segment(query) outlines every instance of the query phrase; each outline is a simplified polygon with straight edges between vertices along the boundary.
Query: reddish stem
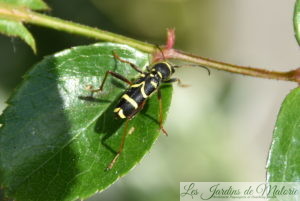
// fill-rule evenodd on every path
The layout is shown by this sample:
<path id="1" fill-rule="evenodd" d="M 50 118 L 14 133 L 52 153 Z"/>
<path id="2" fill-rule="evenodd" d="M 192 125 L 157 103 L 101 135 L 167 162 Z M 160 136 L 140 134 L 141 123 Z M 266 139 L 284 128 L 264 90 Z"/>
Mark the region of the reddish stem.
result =
<path id="1" fill-rule="evenodd" d="M 283 80 L 288 81 L 292 81 L 300 83 L 300 68 L 293 70 L 285 72 L 271 71 L 265 69 L 249 67 L 241 66 L 222 62 L 213 60 L 195 55 L 180 51 L 173 48 L 175 43 L 175 29 L 168 29 L 167 34 L 167 39 L 166 46 L 162 47 L 162 51 L 156 51 L 153 55 L 154 61 L 159 61 L 165 59 L 176 59 L 185 61 L 198 64 L 201 66 L 211 67 L 216 69 L 230 72 L 240 74 L 257 77 L 272 79 Z"/>

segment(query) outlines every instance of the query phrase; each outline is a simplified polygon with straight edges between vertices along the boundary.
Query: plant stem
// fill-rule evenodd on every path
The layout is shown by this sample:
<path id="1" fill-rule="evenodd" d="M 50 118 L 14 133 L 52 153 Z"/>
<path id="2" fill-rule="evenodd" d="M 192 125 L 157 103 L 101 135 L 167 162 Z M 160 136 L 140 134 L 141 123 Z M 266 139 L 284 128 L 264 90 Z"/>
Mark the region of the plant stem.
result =
<path id="1" fill-rule="evenodd" d="M 101 40 L 125 44 L 138 49 L 145 52 L 153 54 L 157 53 L 157 49 L 155 45 L 140 41 L 127 37 L 120 35 L 95 28 L 64 20 L 35 12 L 29 10 L 29 9 L 18 7 L 13 6 L 4 3 L 0 3 L 0 18 L 3 18 L 26 23 L 29 23 L 54 29 L 88 37 L 96 39 Z M 269 71 L 264 69 L 241 66 L 225 63 L 213 60 L 190 54 L 177 50 L 170 48 L 172 42 L 175 42 L 170 39 L 169 43 L 164 51 L 166 58 L 172 59 L 176 59 L 186 61 L 213 68 L 234 73 L 257 77 L 281 80 L 292 81 L 300 83 L 300 69 L 298 69 L 286 72 Z"/>
<path id="2" fill-rule="evenodd" d="M 134 39 L 109 32 L 95 28 L 68 21 L 31 11 L 29 9 L 12 6 L 4 3 L 0 3 L 0 16 L 7 19 L 29 23 L 50 28 L 71 33 L 88 37 L 96 39 L 101 40 L 119 43 L 126 44 L 133 47 L 145 52 L 149 52 L 150 53 L 155 51 L 156 46 L 148 43 L 139 41 Z"/>
<path id="3" fill-rule="evenodd" d="M 287 81 L 291 81 L 300 83 L 300 68 L 294 70 L 283 72 L 274 71 L 270 71 L 265 69 L 249 67 L 235 65 L 217 61 L 206 58 L 179 51 L 180 50 L 171 49 L 169 50 L 164 50 L 165 55 L 167 55 L 166 58 L 178 59 L 180 60 L 187 61 L 193 63 L 199 64 L 199 65 L 213 68 L 229 72 L 245 75 L 256 77 L 272 79 Z"/>

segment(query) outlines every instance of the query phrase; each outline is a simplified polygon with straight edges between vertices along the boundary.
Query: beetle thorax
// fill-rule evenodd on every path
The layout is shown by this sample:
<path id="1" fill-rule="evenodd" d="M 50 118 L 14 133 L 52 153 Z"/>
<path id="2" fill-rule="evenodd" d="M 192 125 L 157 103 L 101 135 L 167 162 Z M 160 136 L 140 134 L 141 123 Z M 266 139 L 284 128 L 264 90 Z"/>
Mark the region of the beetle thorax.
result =
<path id="1" fill-rule="evenodd" d="M 151 70 L 151 74 L 158 75 L 162 81 L 168 80 L 174 72 L 174 69 L 170 63 L 166 62 L 158 62 L 160 63 L 156 63 L 152 66 Z"/>

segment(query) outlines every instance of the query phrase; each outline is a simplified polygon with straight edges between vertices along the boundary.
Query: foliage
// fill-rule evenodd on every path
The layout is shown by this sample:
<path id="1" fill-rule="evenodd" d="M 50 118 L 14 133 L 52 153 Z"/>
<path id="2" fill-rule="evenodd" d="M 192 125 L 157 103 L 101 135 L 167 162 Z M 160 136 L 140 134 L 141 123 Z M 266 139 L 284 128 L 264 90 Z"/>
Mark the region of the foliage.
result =
<path id="1" fill-rule="evenodd" d="M 118 150 L 124 130 L 124 121 L 116 119 L 113 113 L 114 107 L 126 85 L 113 78 L 109 78 L 103 93 L 95 95 L 95 98 L 87 98 L 89 92 L 84 88 L 90 84 L 98 86 L 107 70 L 112 70 L 132 79 L 138 74 L 130 66 L 114 59 L 112 52 L 116 51 L 119 56 L 140 66 L 145 66 L 148 61 L 148 55 L 127 46 L 110 43 L 102 43 L 89 46 L 82 46 L 66 50 L 47 57 L 26 74 L 23 82 L 14 95 L 10 98 L 8 107 L 1 117 L 1 123 L 5 125 L 0 129 L 0 175 L 1 183 L 6 189 L 8 195 L 19 200 L 41 200 L 45 201 L 62 200 L 73 200 L 77 198 L 85 198 L 98 191 L 103 190 L 135 166 L 149 150 L 160 133 L 160 129 L 157 120 L 159 108 L 157 98 L 153 96 L 142 112 L 129 122 L 128 129 L 132 132 L 126 139 L 124 150 L 114 167 L 108 171 L 106 169 Z M 165 117 L 171 98 L 171 87 L 165 86 L 162 90 L 164 98 L 164 106 L 163 113 Z"/>
<path id="2" fill-rule="evenodd" d="M 36 46 L 35 41 L 33 37 L 26 27 L 24 26 L 22 22 L 11 19 L 1 19 L 0 17 L 0 33 L 10 36 L 20 37 L 22 39 L 32 48 L 35 53 L 36 51 Z M 34 10 L 43 10 L 48 9 L 48 6 L 41 0 L 0 0 L 0 8 L 2 5 L 1 3 L 4 3 L 10 5 L 14 7 L 19 7 L 26 8 Z"/>

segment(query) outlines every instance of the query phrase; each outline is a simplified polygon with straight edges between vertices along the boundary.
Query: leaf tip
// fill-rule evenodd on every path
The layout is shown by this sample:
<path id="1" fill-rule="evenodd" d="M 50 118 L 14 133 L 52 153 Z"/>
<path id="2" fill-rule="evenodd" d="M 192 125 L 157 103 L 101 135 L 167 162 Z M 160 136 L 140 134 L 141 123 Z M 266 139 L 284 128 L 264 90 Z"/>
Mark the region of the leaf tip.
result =
<path id="1" fill-rule="evenodd" d="M 294 16 L 293 19 L 294 25 L 295 37 L 299 45 L 300 45 L 300 0 L 297 0 L 295 4 L 294 12 Z"/>

